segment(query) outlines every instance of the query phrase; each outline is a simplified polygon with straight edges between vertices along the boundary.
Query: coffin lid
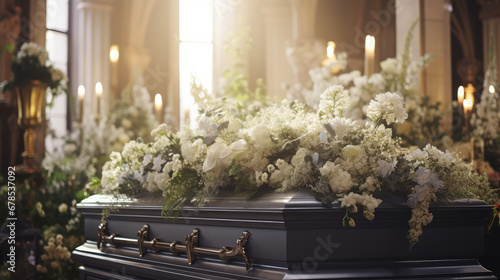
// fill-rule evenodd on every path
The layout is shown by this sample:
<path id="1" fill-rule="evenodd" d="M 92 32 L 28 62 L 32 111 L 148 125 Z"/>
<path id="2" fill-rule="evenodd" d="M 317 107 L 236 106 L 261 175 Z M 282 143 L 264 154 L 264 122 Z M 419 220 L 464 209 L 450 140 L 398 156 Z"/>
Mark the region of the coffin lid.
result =
<path id="1" fill-rule="evenodd" d="M 305 189 L 299 189 L 283 193 L 271 192 L 251 197 L 239 196 L 231 192 L 223 192 L 208 198 L 206 204 L 199 208 L 188 206 L 184 207 L 174 222 L 178 223 L 222 225 L 268 228 L 292 228 L 305 226 L 322 228 L 327 227 L 342 227 L 341 222 L 346 210 L 336 201 L 329 207 L 318 201 L 310 191 Z M 166 221 L 161 215 L 163 204 L 163 198 L 154 197 L 149 193 L 144 193 L 131 198 L 116 199 L 108 195 L 94 195 L 84 200 L 77 205 L 84 216 L 92 216 L 101 215 L 103 209 L 114 205 L 119 208 L 119 212 L 112 212 L 112 217 L 120 219 L 139 219 L 151 222 Z M 362 213 L 350 214 L 356 221 L 357 226 L 378 226 L 382 227 L 407 225 L 408 220 L 411 216 L 411 211 L 406 202 L 407 198 L 387 193 L 380 193 L 373 196 L 383 200 L 375 212 L 375 218 L 372 222 L 362 217 Z M 434 216 L 433 224 L 441 222 L 449 223 L 455 221 L 467 222 L 487 216 L 492 208 L 483 201 L 474 199 L 462 199 L 431 205 L 431 212 Z M 166 220 L 174 221 L 173 217 Z M 363 211 L 360 205 L 358 210 Z"/>

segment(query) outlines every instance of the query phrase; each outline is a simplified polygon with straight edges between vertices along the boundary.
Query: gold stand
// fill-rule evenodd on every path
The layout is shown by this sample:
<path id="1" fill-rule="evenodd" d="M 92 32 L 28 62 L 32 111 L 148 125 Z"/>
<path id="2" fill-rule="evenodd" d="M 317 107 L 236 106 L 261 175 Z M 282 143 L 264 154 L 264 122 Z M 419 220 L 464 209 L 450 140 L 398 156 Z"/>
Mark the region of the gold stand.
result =
<path id="1" fill-rule="evenodd" d="M 34 80 L 25 85 L 16 87 L 15 91 L 17 95 L 18 111 L 18 125 L 22 128 L 26 130 L 24 134 L 24 142 L 25 150 L 22 154 L 23 164 L 16 167 L 16 173 L 32 174 L 41 172 L 41 167 L 35 164 L 36 153 L 35 152 L 35 143 L 36 135 L 34 129 L 36 127 L 42 123 L 42 115 L 43 103 L 48 85 L 40 81 Z"/>

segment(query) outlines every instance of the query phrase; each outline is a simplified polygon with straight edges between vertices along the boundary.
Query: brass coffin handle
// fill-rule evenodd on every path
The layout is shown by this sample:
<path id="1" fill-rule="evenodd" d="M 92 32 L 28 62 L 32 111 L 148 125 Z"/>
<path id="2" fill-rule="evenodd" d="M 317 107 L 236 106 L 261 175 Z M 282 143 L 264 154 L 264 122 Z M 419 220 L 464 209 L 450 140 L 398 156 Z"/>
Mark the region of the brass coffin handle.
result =
<path id="1" fill-rule="evenodd" d="M 247 255 L 246 247 L 250 234 L 246 229 L 236 241 L 236 246 L 233 248 L 225 246 L 220 249 L 203 248 L 198 246 L 200 231 L 199 229 L 195 229 L 189 235 L 185 236 L 185 246 L 176 241 L 170 242 L 160 242 L 160 239 L 154 238 L 150 241 L 148 241 L 149 226 L 145 224 L 137 233 L 137 239 L 123 238 L 114 234 L 106 235 L 107 223 L 103 222 L 98 226 L 97 243 L 97 248 L 102 251 L 106 242 L 116 247 L 123 245 L 137 245 L 139 252 L 139 256 L 141 257 L 146 253 L 148 249 L 152 250 L 158 253 L 162 251 L 169 251 L 175 256 L 179 256 L 180 251 L 186 253 L 189 266 L 193 263 L 198 255 L 207 255 L 218 256 L 219 258 L 227 263 L 233 258 L 241 256 L 245 262 L 247 272 L 251 267 L 251 262 Z"/>

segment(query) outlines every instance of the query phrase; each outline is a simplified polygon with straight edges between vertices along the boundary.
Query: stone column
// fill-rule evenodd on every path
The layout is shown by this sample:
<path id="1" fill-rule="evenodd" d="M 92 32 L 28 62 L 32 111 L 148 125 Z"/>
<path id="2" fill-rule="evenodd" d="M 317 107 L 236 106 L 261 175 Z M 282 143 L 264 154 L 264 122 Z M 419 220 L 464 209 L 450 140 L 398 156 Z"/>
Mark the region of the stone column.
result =
<path id="1" fill-rule="evenodd" d="M 272 96 L 282 99 L 286 97 L 286 92 L 281 86 L 282 83 L 291 84 L 293 75 L 288 63 L 285 52 L 287 44 L 292 38 L 292 27 L 291 7 L 288 5 L 274 5 L 272 6 L 264 7 L 262 10 L 264 17 L 266 29 L 265 30 L 265 81 L 268 93 Z"/>
<path id="2" fill-rule="evenodd" d="M 72 90 L 76 93 L 76 89 L 80 84 L 84 85 L 86 91 L 84 103 L 84 119 L 88 120 L 96 116 L 97 113 L 102 116 L 106 116 L 109 110 L 111 96 L 109 51 L 110 45 L 110 26 L 111 14 L 114 0 L 76 0 L 75 43 L 76 51 L 74 56 L 77 67 L 77 73 L 73 75 Z M 103 94 L 101 98 L 101 106 L 100 112 L 97 112 L 97 98 L 95 92 L 95 86 L 97 82 L 101 82 L 103 86 Z"/>
<path id="3" fill-rule="evenodd" d="M 319 41 L 315 39 L 315 19 L 317 4 L 317 0 L 290 0 L 292 8 L 292 28 L 293 40 L 287 43 L 286 55 L 293 72 L 294 82 L 304 86 L 311 80 L 307 72 L 311 69 L 319 66 L 325 54 L 326 45 L 322 45 Z"/>
<path id="4" fill-rule="evenodd" d="M 404 48 L 404 40 L 411 25 L 416 21 L 418 22 L 414 32 L 411 54 L 414 59 L 426 53 L 434 54 L 435 56 L 427 69 L 422 72 L 421 81 L 415 81 L 417 86 L 424 95 L 428 95 L 432 103 L 440 102 L 443 111 L 451 107 L 452 94 L 451 83 L 451 64 L 450 21 L 451 5 L 449 0 L 396 0 L 396 54 L 401 54 Z"/>
<path id="5" fill-rule="evenodd" d="M 500 80 L 500 72 L 498 69 L 500 65 L 500 2 L 491 0 L 481 0 L 477 2 L 479 2 L 482 6 L 480 13 L 480 18 L 482 19 L 483 27 L 483 50 L 484 57 L 483 64 L 485 71 L 488 66 L 489 62 L 490 47 L 490 41 L 493 40 L 496 51 L 497 78 L 498 83 Z"/>
<path id="6" fill-rule="evenodd" d="M 128 28 L 128 36 L 127 45 L 124 49 L 124 58 L 126 62 L 129 74 L 129 79 L 131 83 L 134 83 L 138 77 L 144 77 L 144 72 L 151 61 L 149 50 L 146 46 L 145 41 L 149 19 L 155 0 L 140 0 L 142 1 L 133 0 L 127 3 L 129 3 Z M 150 82 L 145 80 L 146 86 Z"/>

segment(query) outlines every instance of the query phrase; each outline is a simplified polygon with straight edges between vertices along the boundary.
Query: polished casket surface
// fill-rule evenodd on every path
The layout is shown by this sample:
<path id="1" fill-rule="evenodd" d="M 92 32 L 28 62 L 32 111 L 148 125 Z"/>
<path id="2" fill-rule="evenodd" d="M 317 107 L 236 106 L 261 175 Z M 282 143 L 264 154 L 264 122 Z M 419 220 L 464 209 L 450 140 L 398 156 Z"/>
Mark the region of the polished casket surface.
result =
<path id="1" fill-rule="evenodd" d="M 101 223 L 102 209 L 108 207 L 113 200 L 109 196 L 95 195 L 83 201 L 77 206 L 85 218 L 85 235 L 88 241 L 73 252 L 74 260 L 82 263 L 80 279 L 419 279 L 496 279 L 490 272 L 479 265 L 476 259 L 484 251 L 484 220 L 492 208 L 483 202 L 476 200 L 461 200 L 431 207 L 434 219 L 430 225 L 424 228 L 424 233 L 419 242 L 411 250 L 407 239 L 410 210 L 403 198 L 379 194 L 384 202 L 376 209 L 374 221 L 369 221 L 360 214 L 351 215 L 356 221 L 356 228 L 342 227 L 342 221 L 346 211 L 335 202 L 332 208 L 326 207 L 307 190 L 297 190 L 289 193 L 270 193 L 249 198 L 228 193 L 222 193 L 209 199 L 207 204 L 201 208 L 185 207 L 175 220 L 161 217 L 163 203 L 161 198 L 153 198 L 148 194 L 122 200 L 116 205 L 119 211 L 112 212 L 106 223 L 106 235 L 134 241 L 115 245 L 100 241 L 100 250 L 97 246 L 98 228 Z M 245 252 L 251 263 L 250 270 L 246 269 L 244 259 L 240 254 L 232 258 L 228 264 L 215 255 L 198 254 L 190 266 L 186 253 L 182 252 L 177 256 L 167 250 L 156 252 L 149 247 L 141 258 L 137 244 L 138 232 L 144 225 L 148 225 L 148 233 L 143 242 L 151 242 L 155 238 L 160 242 L 177 242 L 180 246 L 184 245 L 187 236 L 197 229 L 199 233 L 197 247 L 218 250 L 225 246 L 229 249 L 234 248 L 245 230 L 249 232 Z"/>

